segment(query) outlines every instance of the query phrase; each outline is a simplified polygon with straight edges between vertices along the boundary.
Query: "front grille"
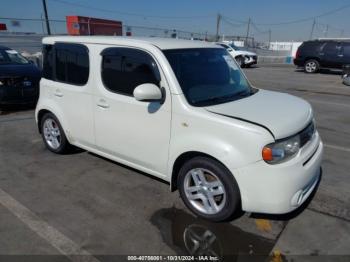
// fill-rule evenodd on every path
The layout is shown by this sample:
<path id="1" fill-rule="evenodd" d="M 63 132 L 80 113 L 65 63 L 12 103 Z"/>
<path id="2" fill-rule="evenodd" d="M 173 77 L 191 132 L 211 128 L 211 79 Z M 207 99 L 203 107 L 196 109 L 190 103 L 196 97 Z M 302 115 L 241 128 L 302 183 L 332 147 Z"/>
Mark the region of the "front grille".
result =
<path id="1" fill-rule="evenodd" d="M 307 142 L 311 140 L 312 137 L 315 132 L 315 126 L 313 121 L 311 121 L 310 124 L 299 133 L 300 137 L 300 147 L 303 147 Z"/>
<path id="2" fill-rule="evenodd" d="M 5 77 L 7 76 L 2 76 L 1 75 L 0 80 L 2 83 L 2 85 L 12 87 L 21 87 L 25 86 L 25 82 L 30 81 L 32 86 L 36 86 L 38 83 L 38 81 L 26 76 L 11 76 Z"/>

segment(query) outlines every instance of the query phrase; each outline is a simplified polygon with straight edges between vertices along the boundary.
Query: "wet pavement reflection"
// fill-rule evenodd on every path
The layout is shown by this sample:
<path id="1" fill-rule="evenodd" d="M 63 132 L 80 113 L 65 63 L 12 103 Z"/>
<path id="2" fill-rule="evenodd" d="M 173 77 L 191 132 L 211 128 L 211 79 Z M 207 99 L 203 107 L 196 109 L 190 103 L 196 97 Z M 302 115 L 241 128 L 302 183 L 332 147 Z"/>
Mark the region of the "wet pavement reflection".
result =
<path id="1" fill-rule="evenodd" d="M 159 230 L 165 243 L 175 251 L 179 255 L 188 255 L 201 256 L 203 255 L 219 257 L 221 261 L 269 261 L 268 257 L 274 245 L 274 241 L 246 232 L 235 226 L 229 223 L 212 223 L 195 217 L 182 210 L 174 208 L 162 209 L 155 212 L 151 219 L 152 224 L 156 226 Z"/>

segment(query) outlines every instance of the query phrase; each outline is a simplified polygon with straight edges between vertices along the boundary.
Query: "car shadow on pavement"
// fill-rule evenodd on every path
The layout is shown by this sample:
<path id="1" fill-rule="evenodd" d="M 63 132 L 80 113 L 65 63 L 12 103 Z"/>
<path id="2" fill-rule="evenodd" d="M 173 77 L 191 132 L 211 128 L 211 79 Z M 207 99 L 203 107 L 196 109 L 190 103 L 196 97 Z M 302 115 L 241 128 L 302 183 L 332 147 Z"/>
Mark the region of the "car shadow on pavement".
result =
<path id="1" fill-rule="evenodd" d="M 305 73 L 305 74 L 314 75 L 320 74 L 323 75 L 337 75 L 342 76 L 342 70 L 338 70 L 324 69 L 320 69 L 319 72 L 315 73 L 306 73 L 305 72 L 303 68 L 297 68 L 296 67 L 295 72 Z"/>
<path id="2" fill-rule="evenodd" d="M 96 154 L 91 152 L 89 152 L 87 153 L 95 157 L 96 157 L 105 161 L 107 161 L 113 164 L 128 170 L 132 171 L 141 175 L 143 175 L 156 181 L 161 182 L 164 184 L 170 185 L 169 184 L 169 182 L 167 182 L 164 180 L 160 178 L 153 176 L 152 175 L 139 170 L 123 164 L 113 160 L 107 158 Z"/>
<path id="3" fill-rule="evenodd" d="M 306 201 L 299 207 L 293 211 L 289 213 L 283 214 L 279 214 L 277 215 L 273 214 L 253 213 L 249 216 L 252 218 L 259 219 L 265 219 L 279 221 L 287 221 L 292 219 L 300 215 L 309 205 L 312 201 L 317 191 L 321 181 L 322 181 L 322 167 L 321 169 L 320 176 L 319 180 L 314 189 Z"/>
<path id="4" fill-rule="evenodd" d="M 34 109 L 35 107 L 35 105 L 3 105 L 1 106 L 0 107 L 0 116 L 5 115 L 7 115 L 20 112 L 26 111 L 30 111 Z"/>

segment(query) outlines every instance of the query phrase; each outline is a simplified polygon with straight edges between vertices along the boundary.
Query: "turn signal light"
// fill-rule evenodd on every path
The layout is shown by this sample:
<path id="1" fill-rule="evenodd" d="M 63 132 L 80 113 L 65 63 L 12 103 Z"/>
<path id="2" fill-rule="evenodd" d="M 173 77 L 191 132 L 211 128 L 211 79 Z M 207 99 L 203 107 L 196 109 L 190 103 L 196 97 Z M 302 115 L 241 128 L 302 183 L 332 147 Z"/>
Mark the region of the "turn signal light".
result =
<path id="1" fill-rule="evenodd" d="M 262 154 L 263 160 L 267 161 L 271 161 L 273 160 L 273 156 L 272 149 L 267 147 L 264 147 L 262 151 Z"/>

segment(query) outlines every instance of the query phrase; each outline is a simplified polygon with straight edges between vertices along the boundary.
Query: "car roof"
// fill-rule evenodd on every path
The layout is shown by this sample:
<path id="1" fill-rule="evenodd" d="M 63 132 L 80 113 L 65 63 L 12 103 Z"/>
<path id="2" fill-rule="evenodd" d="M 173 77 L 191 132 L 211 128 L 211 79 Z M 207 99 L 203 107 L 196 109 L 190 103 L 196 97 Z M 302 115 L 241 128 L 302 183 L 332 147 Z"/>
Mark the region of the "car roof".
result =
<path id="1" fill-rule="evenodd" d="M 335 42 L 342 43 L 347 42 L 345 43 L 350 42 L 350 39 L 314 39 L 316 40 L 312 40 L 304 41 L 305 44 L 310 43 L 320 43 Z"/>
<path id="2" fill-rule="evenodd" d="M 195 40 L 189 40 L 168 38 L 148 37 L 134 37 L 112 36 L 56 36 L 54 37 L 46 37 L 42 39 L 43 44 L 53 44 L 57 42 L 76 43 L 107 44 L 116 45 L 120 44 L 124 45 L 141 44 L 149 44 L 157 47 L 163 50 L 170 49 L 196 48 L 218 48 L 218 46 L 212 43 L 203 41 Z"/>

